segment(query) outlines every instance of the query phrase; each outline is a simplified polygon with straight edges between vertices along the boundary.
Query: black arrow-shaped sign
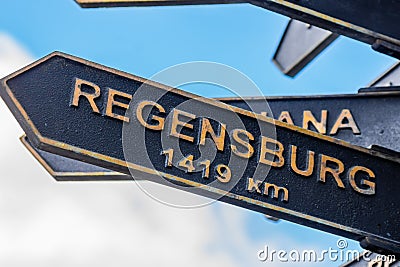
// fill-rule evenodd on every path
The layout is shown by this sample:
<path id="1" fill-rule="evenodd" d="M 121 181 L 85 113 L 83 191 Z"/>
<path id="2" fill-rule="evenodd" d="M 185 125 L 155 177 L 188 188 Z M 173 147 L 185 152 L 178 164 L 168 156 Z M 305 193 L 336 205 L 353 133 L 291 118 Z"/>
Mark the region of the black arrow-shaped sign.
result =
<path id="1" fill-rule="evenodd" d="M 400 152 L 400 144 L 399 140 L 400 128 L 398 121 L 398 114 L 400 114 L 400 91 L 394 91 L 390 88 L 371 88 L 367 91 L 356 94 L 338 95 L 294 96 L 239 98 L 235 97 L 229 98 L 219 98 L 218 100 L 230 105 L 248 110 L 250 109 L 256 113 L 265 114 L 266 110 L 265 101 L 267 101 L 272 113 L 267 115 L 281 121 L 346 141 L 354 145 L 386 149 L 388 153 L 392 150 L 394 154 Z M 39 150 L 31 146 L 26 137 L 20 139 L 34 156 L 56 180 L 63 181 L 111 180 L 132 179 L 131 175 L 125 175 L 92 165 Z"/>
<path id="2" fill-rule="evenodd" d="M 61 53 L 54 53 L 2 80 L 1 95 L 34 145 L 40 149 L 83 161 L 126 174 L 136 176 L 210 197 L 249 209 L 355 239 L 373 247 L 379 247 L 394 252 L 400 252 L 400 230 L 397 222 L 400 215 L 399 196 L 400 181 L 397 177 L 400 170 L 400 158 L 360 147 L 271 119 L 215 100 L 207 99 Z"/>

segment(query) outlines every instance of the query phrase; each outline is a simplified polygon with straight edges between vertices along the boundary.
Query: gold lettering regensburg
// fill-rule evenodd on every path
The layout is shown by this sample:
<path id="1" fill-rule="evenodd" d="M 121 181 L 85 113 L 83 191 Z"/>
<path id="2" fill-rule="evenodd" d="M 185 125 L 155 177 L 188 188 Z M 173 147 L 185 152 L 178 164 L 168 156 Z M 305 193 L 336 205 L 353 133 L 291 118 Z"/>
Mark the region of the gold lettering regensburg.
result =
<path id="1" fill-rule="evenodd" d="M 251 132 L 245 129 L 230 129 L 225 122 L 212 121 L 208 118 L 199 117 L 195 114 L 175 108 L 170 111 L 172 114 L 171 119 L 167 121 L 167 109 L 159 103 L 148 100 L 143 100 L 133 107 L 133 117 L 129 118 L 121 114 L 130 108 L 127 103 L 132 99 L 132 95 L 110 88 L 105 88 L 104 97 L 101 98 L 102 91 L 100 87 L 92 82 L 76 78 L 74 82 L 70 106 L 77 107 L 88 104 L 93 113 L 99 113 L 105 116 L 127 123 L 136 123 L 148 130 L 155 131 L 166 131 L 171 138 L 177 138 L 201 147 L 210 141 L 218 151 L 223 152 L 228 146 L 233 156 L 244 159 L 254 158 L 260 166 L 279 169 L 286 168 L 304 179 L 313 179 L 321 184 L 333 183 L 340 189 L 350 188 L 359 194 L 374 195 L 376 191 L 376 175 L 371 169 L 364 166 L 352 166 L 338 158 L 289 143 L 285 145 L 280 141 L 268 136 L 257 136 L 257 140 Z M 255 193 L 286 202 L 289 198 L 289 189 L 284 186 L 278 185 L 252 177 L 247 179 L 246 191 Z M 355 134 L 359 135 L 360 131 L 349 109 L 343 109 L 329 132 L 330 134 L 337 134 L 340 129 L 349 129 Z M 311 125 L 321 133 L 328 132 L 326 121 L 328 114 L 327 110 L 322 110 L 320 115 L 316 117 L 312 112 L 305 110 L 303 116 L 303 126 L 308 129 Z M 217 174 L 215 178 L 224 183 L 229 183 L 234 174 L 229 167 L 221 163 L 216 170 Z M 293 122 L 289 112 L 282 112 L 279 119 L 290 124 Z M 204 176 L 208 178 L 211 161 L 206 160 L 200 163 L 205 166 Z M 188 158 L 180 164 L 185 166 L 194 159 Z M 227 146 L 225 141 L 228 129 L 230 141 Z M 171 167 L 171 161 L 166 161 L 166 167 Z M 101 99 L 106 103 L 99 103 Z"/>

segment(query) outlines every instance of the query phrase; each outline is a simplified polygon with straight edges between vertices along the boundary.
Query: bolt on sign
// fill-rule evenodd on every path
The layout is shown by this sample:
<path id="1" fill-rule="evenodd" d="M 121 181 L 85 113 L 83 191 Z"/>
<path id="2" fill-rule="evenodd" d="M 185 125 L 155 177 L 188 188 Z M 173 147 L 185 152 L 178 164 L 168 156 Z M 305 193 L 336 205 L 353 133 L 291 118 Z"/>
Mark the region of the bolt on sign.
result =
<path id="1" fill-rule="evenodd" d="M 366 246 L 377 247 L 396 252 L 400 252 L 400 230 L 397 223 L 400 213 L 398 189 L 400 185 L 400 179 L 395 179 L 400 171 L 400 159 L 395 156 L 352 145 L 346 142 L 323 135 L 214 100 L 201 97 L 129 74 L 112 69 L 66 54 L 55 52 L 1 80 L 1 96 L 19 122 L 34 146 L 42 150 L 90 163 L 108 169 L 195 193 L 259 212 L 358 240 Z"/>
<path id="2" fill-rule="evenodd" d="M 116 7 L 139 6 L 163 6 L 184 5 L 195 5 L 218 4 L 225 4 L 242 3 L 246 2 L 242 0 L 75 0 L 80 6 L 84 8 L 103 7 Z"/>
<path id="3" fill-rule="evenodd" d="M 216 99 L 227 104 L 269 116 L 277 120 L 311 130 L 346 141 L 354 145 L 365 147 L 378 146 L 396 152 L 400 152 L 400 146 L 398 139 L 400 132 L 400 127 L 397 122 L 400 111 L 400 91 L 386 91 L 379 87 L 376 91 L 370 90 L 356 94 L 336 95 L 296 96 L 241 98 L 220 98 Z M 133 179 L 130 175 L 125 175 L 91 165 L 39 150 L 31 146 L 26 138 L 21 138 L 23 142 L 54 178 L 60 181 L 112 180 Z M 269 104 L 272 114 L 266 114 L 265 100 Z"/>

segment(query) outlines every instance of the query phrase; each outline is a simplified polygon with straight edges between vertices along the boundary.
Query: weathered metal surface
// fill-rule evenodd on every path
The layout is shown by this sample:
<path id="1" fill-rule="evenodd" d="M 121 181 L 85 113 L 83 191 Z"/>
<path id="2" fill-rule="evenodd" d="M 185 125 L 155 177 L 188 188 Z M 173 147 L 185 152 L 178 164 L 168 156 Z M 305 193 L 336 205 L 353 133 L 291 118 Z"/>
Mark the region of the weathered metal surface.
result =
<path id="1" fill-rule="evenodd" d="M 229 4 L 240 3 L 244 3 L 247 1 L 239 0 L 75 0 L 81 7 L 86 8 L 109 7 L 117 7 L 140 6 L 164 6 L 185 5 L 195 5 L 218 4 Z"/>
<path id="2" fill-rule="evenodd" d="M 399 117 L 400 111 L 400 88 L 391 87 L 378 89 L 370 88 L 361 91 L 357 94 L 337 95 L 301 96 L 290 96 L 259 98 L 245 98 L 241 99 L 231 98 L 219 98 L 217 99 L 235 107 L 247 109 L 251 106 L 253 112 L 262 113 L 267 110 L 265 104 L 266 99 L 275 119 L 290 123 L 303 128 L 312 130 L 322 134 L 328 135 L 355 145 L 368 148 L 373 145 L 383 147 L 396 152 L 400 152 L 400 121 Z M 320 124 L 319 130 L 309 119 Z"/>
<path id="3" fill-rule="evenodd" d="M 381 87 L 396 86 L 400 86 L 400 62 L 398 62 L 395 64 L 386 71 L 380 75 L 373 81 L 367 86 L 369 87 Z"/>
<path id="4" fill-rule="evenodd" d="M 400 261 L 397 261 L 395 256 L 393 255 L 383 255 L 375 253 L 373 253 L 369 251 L 366 251 L 363 253 L 358 257 L 340 266 L 341 267 L 400 267 Z"/>
<path id="5" fill-rule="evenodd" d="M 290 17 L 325 29 L 372 45 L 379 51 L 395 57 L 399 57 L 400 36 L 400 32 L 397 27 L 400 23 L 400 13 L 396 11 L 400 10 L 400 1 L 388 0 L 383 1 L 377 0 L 354 0 L 350 1 L 344 0 L 332 0 L 326 1 L 310 0 L 252 0 L 251 3 L 282 14 Z"/>
<path id="6" fill-rule="evenodd" d="M 312 121 L 325 125 L 319 133 L 329 135 L 348 142 L 354 145 L 365 147 L 377 146 L 400 152 L 400 123 L 398 115 L 400 111 L 400 90 L 386 91 L 381 90 L 373 91 L 370 87 L 366 93 L 342 95 L 296 96 L 269 97 L 263 98 L 219 98 L 218 100 L 230 105 L 249 110 L 251 106 L 253 112 L 262 114 L 266 110 L 265 101 L 267 101 L 272 112 L 269 116 L 287 123 L 292 123 L 300 127 L 318 132 L 311 121 L 307 121 L 307 114 L 311 114 L 316 119 Z M 96 180 L 131 179 L 132 177 L 105 170 L 89 164 L 83 163 L 42 151 L 36 151 L 36 158 L 43 164 L 52 176 L 58 180 Z M 349 119 L 355 123 L 350 124 Z"/>
<path id="7" fill-rule="evenodd" d="M 286 28 L 276 51 L 273 57 L 273 61 L 283 73 L 291 77 L 295 76 L 310 62 L 317 56 L 338 37 L 338 35 L 329 31 L 320 28 L 297 20 L 291 19 Z"/>
<path id="8" fill-rule="evenodd" d="M 54 53 L 1 80 L 1 95 L 25 131 L 31 143 L 40 149 L 86 162 L 156 182 L 217 199 L 245 208 L 358 240 L 368 239 L 369 246 L 384 245 L 384 250 L 400 252 L 400 230 L 397 222 L 400 215 L 399 196 L 400 179 L 396 179 L 400 170 L 400 161 L 398 157 L 352 145 L 346 142 L 296 127 L 217 101 L 203 98 L 147 80 L 61 53 Z M 217 152 L 206 167 L 194 160 L 201 156 L 207 156 L 209 151 Z M 181 155 L 171 156 L 174 148 L 167 149 L 166 144 L 177 144 Z M 119 108 L 127 109 L 126 101 L 132 98 L 126 118 Z M 185 172 L 179 166 L 187 166 Z"/>
<path id="9" fill-rule="evenodd" d="M 132 180 L 132 177 L 128 175 L 113 171 L 80 161 L 54 154 L 38 149 L 31 144 L 25 135 L 20 138 L 20 139 L 23 144 L 33 156 L 45 169 L 48 173 L 58 181 L 99 181 L 106 180 L 104 181 L 121 180 Z"/>

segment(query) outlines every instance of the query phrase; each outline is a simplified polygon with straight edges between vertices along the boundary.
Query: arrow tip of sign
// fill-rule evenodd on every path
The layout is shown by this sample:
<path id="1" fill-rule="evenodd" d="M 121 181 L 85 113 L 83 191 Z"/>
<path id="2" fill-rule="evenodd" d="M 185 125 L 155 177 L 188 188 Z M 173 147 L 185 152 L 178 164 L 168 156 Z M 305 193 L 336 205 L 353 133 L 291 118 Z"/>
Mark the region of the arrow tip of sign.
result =
<path id="1" fill-rule="evenodd" d="M 23 121 L 27 122 L 25 126 L 30 125 L 30 123 L 26 116 L 25 112 L 21 112 L 22 108 L 19 102 L 15 98 L 13 93 L 9 86 L 9 80 L 10 80 L 31 69 L 52 57 L 57 56 L 63 54 L 57 51 L 44 57 L 39 60 L 35 61 L 20 69 L 6 76 L 0 80 L 0 95 L 1 97 L 10 109 L 13 114 L 19 119 Z M 39 145 L 43 138 L 34 126 L 29 134 L 31 142 L 35 145 Z M 22 136 L 21 139 L 22 141 Z"/>
<path id="2" fill-rule="evenodd" d="M 58 56 L 67 57 L 68 55 L 62 52 L 58 51 L 55 51 L 51 53 L 45 56 L 44 56 L 38 60 L 36 60 L 33 62 L 23 67 L 4 77 L 0 79 L 1 83 L 1 85 L 5 86 L 7 81 L 8 80 L 12 78 L 39 64 L 53 57 Z"/>

